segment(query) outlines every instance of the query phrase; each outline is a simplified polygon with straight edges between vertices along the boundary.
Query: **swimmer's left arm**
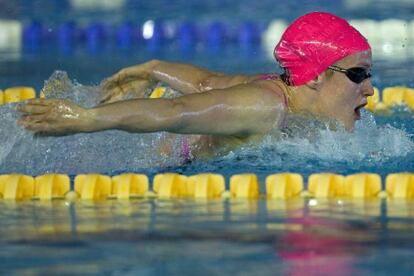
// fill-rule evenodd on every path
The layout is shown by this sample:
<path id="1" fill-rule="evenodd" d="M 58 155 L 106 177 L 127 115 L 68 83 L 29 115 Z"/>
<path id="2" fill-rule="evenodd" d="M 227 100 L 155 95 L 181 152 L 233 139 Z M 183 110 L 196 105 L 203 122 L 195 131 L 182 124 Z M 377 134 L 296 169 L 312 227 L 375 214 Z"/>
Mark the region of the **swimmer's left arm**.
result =
<path id="1" fill-rule="evenodd" d="M 24 115 L 19 123 L 30 130 L 36 132 L 59 135 L 80 132 L 91 132 L 109 129 L 119 129 L 139 133 L 149 132 L 166 131 L 174 133 L 246 136 L 252 134 L 268 132 L 275 124 L 281 120 L 284 109 L 283 100 L 273 91 L 259 85 L 239 85 L 227 89 L 213 90 L 205 93 L 193 94 L 173 99 L 135 99 L 103 105 L 92 109 L 84 109 L 68 101 L 40 99 L 32 100 L 26 105 L 21 106 L 20 110 Z"/>
<path id="2" fill-rule="evenodd" d="M 152 81 L 163 82 L 173 89 L 177 90 L 184 94 L 200 93 L 214 89 L 222 89 L 241 84 L 244 84 L 257 79 L 257 76 L 241 75 L 228 75 L 221 73 L 211 71 L 204 68 L 189 64 L 185 64 L 158 60 L 152 60 L 147 62 L 129 67 L 124 68 L 117 73 L 105 80 L 102 84 L 102 88 L 105 94 L 101 102 L 103 103 L 112 102 L 129 91 L 135 91 L 134 93 L 142 94 Z M 138 99 L 143 97 L 134 97 Z"/>

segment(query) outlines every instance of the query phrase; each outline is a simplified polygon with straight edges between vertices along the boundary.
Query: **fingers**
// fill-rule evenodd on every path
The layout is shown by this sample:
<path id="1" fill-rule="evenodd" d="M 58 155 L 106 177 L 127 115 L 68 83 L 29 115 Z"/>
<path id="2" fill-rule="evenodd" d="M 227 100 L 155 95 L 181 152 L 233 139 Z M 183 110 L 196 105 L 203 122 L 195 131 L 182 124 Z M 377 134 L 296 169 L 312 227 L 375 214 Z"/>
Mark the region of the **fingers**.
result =
<path id="1" fill-rule="evenodd" d="M 103 103 L 107 103 L 111 101 L 115 98 L 120 96 L 124 94 L 123 90 L 119 87 L 115 87 L 108 91 L 107 92 L 99 102 L 100 104 Z"/>
<path id="2" fill-rule="evenodd" d="M 125 84 L 124 89 L 124 90 L 131 91 L 138 93 L 142 91 L 143 91 L 150 86 L 151 82 L 149 80 L 145 80 L 139 79 L 138 80 L 134 80 L 129 82 Z"/>
<path id="3" fill-rule="evenodd" d="M 47 114 L 40 115 L 31 115 L 29 116 L 25 115 L 18 120 L 16 124 L 32 132 L 36 135 L 59 135 L 66 134 L 65 129 L 61 127 L 63 125 L 55 120 L 55 118 L 52 118 Z"/>
<path id="4" fill-rule="evenodd" d="M 36 98 L 34 99 L 30 99 L 19 105 L 17 107 L 18 111 L 23 106 L 27 105 L 38 106 L 43 106 L 47 107 L 48 106 L 52 106 L 56 104 L 58 102 L 63 100 L 59 99 L 48 99 L 40 98 Z"/>
<path id="5" fill-rule="evenodd" d="M 60 99 L 35 99 L 37 100 L 32 100 L 25 104 L 18 107 L 19 111 L 22 112 L 22 117 L 17 122 L 17 124 L 36 134 L 59 135 L 65 135 L 74 130 L 78 130 L 83 121 L 79 117 L 85 117 L 83 113 L 84 109 L 69 101 Z"/>
<path id="6" fill-rule="evenodd" d="M 49 130 L 49 125 L 47 122 L 39 121 L 41 122 L 30 120 L 21 119 L 17 121 L 17 124 L 35 133 L 47 133 L 50 129 Z"/>
<path id="7" fill-rule="evenodd" d="M 144 79 L 144 76 L 142 76 L 140 66 L 130 66 L 132 67 L 128 67 L 121 70 L 117 73 L 103 81 L 102 85 L 101 85 L 104 90 L 109 90 L 113 88 L 131 80 L 138 79 Z"/>
<path id="8" fill-rule="evenodd" d="M 19 105 L 17 108 L 18 111 L 25 114 L 43 114 L 49 111 L 51 107 L 47 105 L 28 104 L 24 104 L 26 105 Z"/>
<path id="9" fill-rule="evenodd" d="M 114 87 L 107 91 L 105 95 L 100 101 L 100 103 L 107 103 L 115 100 L 119 100 L 123 97 L 128 95 L 130 99 L 131 98 L 144 98 L 146 90 L 149 86 L 151 81 L 139 79 L 138 80 L 134 79 L 136 80 L 130 80 L 118 86 Z"/>
<path id="10" fill-rule="evenodd" d="M 37 99 L 33 99 L 26 101 L 26 103 L 18 105 L 16 109 L 24 115 L 30 115 L 34 114 L 34 115 L 38 114 L 42 114 L 46 113 L 50 111 L 52 107 L 53 107 L 61 100 L 55 99 L 43 99 L 35 98 Z"/>
<path id="11" fill-rule="evenodd" d="M 122 69 L 121 71 L 106 79 L 102 81 L 101 86 L 103 90 L 110 90 L 115 87 L 120 85 L 121 81 L 124 78 L 121 78 L 122 73 Z"/>
<path id="12" fill-rule="evenodd" d="M 47 115 L 41 114 L 43 115 L 29 115 L 31 116 L 26 115 L 22 116 L 17 122 L 17 124 L 22 126 L 26 128 L 31 126 L 35 124 L 48 123 L 48 120 Z"/>
<path id="13" fill-rule="evenodd" d="M 39 115 L 25 115 L 21 117 L 21 120 L 28 121 L 39 122 L 46 121 L 51 118 L 49 118 L 48 114 L 43 114 Z"/>
<path id="14" fill-rule="evenodd" d="M 50 119 L 51 112 L 53 108 L 60 100 L 56 99 L 41 99 L 35 98 L 37 99 L 28 100 L 25 104 L 17 105 L 17 110 L 22 113 L 22 117 L 17 121 L 17 124 L 23 127 L 36 133 L 41 132 L 45 132 L 49 129 L 49 124 L 48 120 Z"/>

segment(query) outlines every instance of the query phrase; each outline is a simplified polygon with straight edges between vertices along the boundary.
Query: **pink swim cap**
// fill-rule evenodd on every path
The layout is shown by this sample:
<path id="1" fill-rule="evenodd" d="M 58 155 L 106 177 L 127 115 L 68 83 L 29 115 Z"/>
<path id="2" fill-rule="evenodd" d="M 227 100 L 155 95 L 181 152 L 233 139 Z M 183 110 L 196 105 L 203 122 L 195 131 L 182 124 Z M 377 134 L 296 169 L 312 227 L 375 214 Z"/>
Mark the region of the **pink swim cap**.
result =
<path id="1" fill-rule="evenodd" d="M 275 46 L 274 55 L 280 66 L 286 70 L 289 84 L 295 86 L 302 85 L 313 79 L 325 71 L 328 67 L 344 57 L 354 53 L 369 50 L 370 46 L 365 37 L 353 27 L 345 20 L 333 14 L 322 12 L 313 12 L 300 17 L 291 24 L 286 30 L 282 36 L 280 42 Z"/>

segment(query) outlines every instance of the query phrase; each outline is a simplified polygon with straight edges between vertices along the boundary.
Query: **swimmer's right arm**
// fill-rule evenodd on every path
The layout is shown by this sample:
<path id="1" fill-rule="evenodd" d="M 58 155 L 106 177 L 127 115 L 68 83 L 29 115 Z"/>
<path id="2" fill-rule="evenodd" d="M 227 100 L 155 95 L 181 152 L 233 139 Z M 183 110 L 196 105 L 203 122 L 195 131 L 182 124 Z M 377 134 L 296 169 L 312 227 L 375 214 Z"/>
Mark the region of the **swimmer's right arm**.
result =
<path id="1" fill-rule="evenodd" d="M 186 94 L 190 94 L 203 92 L 214 89 L 221 89 L 244 83 L 247 83 L 255 78 L 254 76 L 240 75 L 225 75 L 220 73 L 212 72 L 203 68 L 188 64 L 175 63 L 157 60 L 153 60 L 148 62 L 125 68 L 104 81 L 102 86 L 104 91 L 110 96 L 121 92 L 133 89 L 143 89 L 143 84 L 149 86 L 152 81 L 163 82 L 172 88 Z"/>
<path id="2" fill-rule="evenodd" d="M 90 109 L 84 109 L 68 101 L 53 99 L 35 99 L 18 108 L 24 114 L 18 123 L 36 133 L 41 133 L 49 135 L 62 135 L 80 132 L 92 132 L 110 129 L 117 129 L 140 133 L 164 131 L 185 134 L 201 134 L 243 136 L 267 132 L 282 120 L 285 109 L 282 98 L 270 88 L 266 82 L 253 85 L 242 85 L 220 90 L 213 90 L 205 93 L 193 94 L 173 99 L 136 99 L 117 102 L 100 106 Z"/>

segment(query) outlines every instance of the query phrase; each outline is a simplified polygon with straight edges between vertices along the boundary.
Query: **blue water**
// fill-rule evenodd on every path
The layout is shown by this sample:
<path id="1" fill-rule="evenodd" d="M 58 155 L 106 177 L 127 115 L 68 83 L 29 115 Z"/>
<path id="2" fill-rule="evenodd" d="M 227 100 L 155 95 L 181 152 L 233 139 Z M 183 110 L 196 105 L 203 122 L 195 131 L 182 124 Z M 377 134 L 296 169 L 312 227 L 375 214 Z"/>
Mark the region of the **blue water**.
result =
<path id="1" fill-rule="evenodd" d="M 135 199 L 130 201 L 72 202 L 61 200 L 49 202 L 18 202 L 0 201 L 0 246 L 0 270 L 1 274 L 118 275 L 221 275 L 231 274 L 254 275 L 390 275 L 412 275 L 414 204 L 410 201 L 384 200 L 325 200 L 301 199 L 286 201 L 260 199 L 256 201 L 238 200 L 214 200 L 210 201 Z M 37 175 L 49 172 L 63 172 L 72 175 L 88 172 L 99 172 L 111 175 L 127 171 L 143 172 L 151 176 L 159 172 L 173 171 L 188 175 L 208 171 L 220 173 L 228 177 L 236 173 L 253 172 L 260 176 L 262 193 L 264 176 L 283 171 L 299 172 L 306 177 L 311 173 L 327 171 L 345 174 L 364 171 L 381 174 L 383 181 L 388 173 L 403 171 L 414 172 L 414 129 L 412 112 L 400 107 L 391 115 L 365 113 L 354 133 L 309 127 L 287 139 L 279 139 L 271 134 L 257 147 L 246 147 L 209 160 L 197 160 L 191 164 L 181 165 L 177 157 L 161 158 L 152 150 L 163 136 L 154 134 L 142 135 L 113 131 L 56 138 L 35 137 L 16 126 L 14 106 L 0 106 L 0 138 L 0 174 L 15 172 Z M 261 47 L 245 49 L 233 43 L 216 50 L 200 47 L 184 52 L 173 42 L 155 51 L 140 44 L 123 51 L 109 42 L 94 50 L 81 43 L 69 51 L 63 50 L 53 43 L 45 43 L 36 48 L 24 47 L 19 58 L 9 53 L 0 53 L 0 82 L 2 88 L 24 85 L 35 87 L 37 91 L 56 79 L 63 81 L 79 102 L 90 101 L 100 81 L 123 67 L 146 61 L 152 58 L 191 63 L 217 71 L 236 73 L 278 72 L 278 68 Z M 115 24 L 130 19 L 142 22 L 148 19 L 239 22 L 249 19 L 264 25 L 275 17 L 290 20 L 306 11 L 323 9 L 351 18 L 383 19 L 396 16 L 411 21 L 413 6 L 407 1 L 376 1 L 374 5 L 363 8 L 349 7 L 350 1 L 292 1 L 284 4 L 261 0 L 252 7 L 251 1 L 146 1 L 129 1 L 121 11 L 82 12 L 70 9 L 67 1 L 19 1 L 3 5 L 3 18 L 17 18 L 27 23 L 33 19 L 40 19 L 55 26 L 66 20 L 78 19 L 83 22 L 100 20 Z M 379 88 L 397 85 L 414 86 L 412 75 L 414 59 L 412 55 L 396 60 L 376 58 L 374 53 L 373 84 Z M 59 72 L 56 78 L 56 70 L 67 72 L 68 80 Z"/>

